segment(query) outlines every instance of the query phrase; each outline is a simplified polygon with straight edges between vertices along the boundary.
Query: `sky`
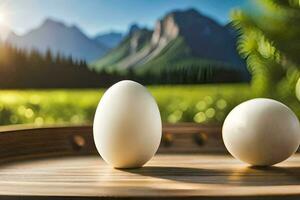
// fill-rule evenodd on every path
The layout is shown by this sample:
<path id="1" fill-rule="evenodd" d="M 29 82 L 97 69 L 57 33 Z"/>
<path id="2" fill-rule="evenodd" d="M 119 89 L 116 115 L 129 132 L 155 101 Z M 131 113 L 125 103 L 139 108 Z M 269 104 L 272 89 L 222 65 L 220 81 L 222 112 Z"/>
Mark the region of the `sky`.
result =
<path id="1" fill-rule="evenodd" d="M 0 24 L 7 26 L 18 34 L 23 34 L 30 30 L 40 25 L 46 18 L 50 18 L 61 21 L 69 25 L 78 25 L 88 36 L 93 36 L 100 33 L 112 31 L 117 31 L 126 32 L 130 24 L 137 23 L 150 28 L 154 26 L 156 20 L 162 17 L 168 12 L 175 9 L 185 9 L 193 7 L 197 9 L 203 14 L 211 17 L 222 24 L 228 23 L 230 10 L 237 7 L 245 7 L 247 0 L 0 0 Z"/>

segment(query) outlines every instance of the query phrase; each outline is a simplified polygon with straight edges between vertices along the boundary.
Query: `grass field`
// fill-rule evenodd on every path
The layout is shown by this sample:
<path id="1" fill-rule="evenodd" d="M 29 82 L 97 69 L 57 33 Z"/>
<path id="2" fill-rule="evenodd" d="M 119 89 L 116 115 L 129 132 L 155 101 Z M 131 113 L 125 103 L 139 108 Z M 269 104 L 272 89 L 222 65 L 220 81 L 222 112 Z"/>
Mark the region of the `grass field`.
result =
<path id="1" fill-rule="evenodd" d="M 0 90 L 0 125 L 19 124 L 33 124 L 37 125 L 54 124 L 83 124 L 92 122 L 96 107 L 100 99 L 104 92 L 104 89 L 82 90 Z M 221 123 L 224 119 L 227 113 L 237 104 L 251 97 L 252 94 L 250 88 L 247 84 L 235 84 L 225 85 L 209 85 L 187 86 L 156 86 L 148 87 L 150 91 L 157 101 L 160 109 L 163 121 L 171 123 L 182 122 L 211 123 Z"/>

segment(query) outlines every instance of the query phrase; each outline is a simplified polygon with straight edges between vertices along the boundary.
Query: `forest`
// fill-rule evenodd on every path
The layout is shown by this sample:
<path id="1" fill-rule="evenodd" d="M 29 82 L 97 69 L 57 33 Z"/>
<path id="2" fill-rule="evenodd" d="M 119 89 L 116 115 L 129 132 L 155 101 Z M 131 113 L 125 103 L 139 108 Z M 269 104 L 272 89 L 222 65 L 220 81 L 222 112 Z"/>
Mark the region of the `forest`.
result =
<path id="1" fill-rule="evenodd" d="M 59 54 L 53 55 L 49 49 L 44 55 L 34 50 L 29 51 L 15 48 L 7 44 L 2 44 L 0 47 L 0 88 L 6 89 L 13 88 L 85 88 L 106 87 L 121 79 L 121 77 L 116 75 L 109 75 L 104 72 L 100 73 L 96 73 L 88 68 L 87 63 L 83 60 L 75 60 L 70 56 L 66 56 Z"/>
<path id="2" fill-rule="evenodd" d="M 188 84 L 211 83 L 225 83 L 240 82 L 241 78 L 239 72 L 231 69 L 227 69 L 221 64 L 217 65 L 203 64 L 188 66 L 171 66 L 166 69 L 162 69 L 159 73 L 149 73 L 139 74 L 132 70 L 129 70 L 125 73 L 113 73 L 103 70 L 97 72 L 90 68 L 84 60 L 77 60 L 69 56 L 65 56 L 59 53 L 54 55 L 49 49 L 44 55 L 35 50 L 30 51 L 16 48 L 8 44 L 0 44 L 0 88 L 4 89 L 31 88 L 94 88 L 107 87 L 120 80 L 125 79 L 131 79 L 148 85 L 163 84 Z"/>

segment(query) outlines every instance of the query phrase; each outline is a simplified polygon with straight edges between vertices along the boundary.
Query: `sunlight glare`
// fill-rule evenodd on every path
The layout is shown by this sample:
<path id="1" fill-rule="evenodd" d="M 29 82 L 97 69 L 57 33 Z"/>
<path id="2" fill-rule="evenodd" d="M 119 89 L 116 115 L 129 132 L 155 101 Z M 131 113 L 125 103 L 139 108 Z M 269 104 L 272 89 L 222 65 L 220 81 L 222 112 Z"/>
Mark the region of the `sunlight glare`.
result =
<path id="1" fill-rule="evenodd" d="M 5 23 L 5 15 L 2 13 L 0 13 L 0 25 L 4 25 Z"/>

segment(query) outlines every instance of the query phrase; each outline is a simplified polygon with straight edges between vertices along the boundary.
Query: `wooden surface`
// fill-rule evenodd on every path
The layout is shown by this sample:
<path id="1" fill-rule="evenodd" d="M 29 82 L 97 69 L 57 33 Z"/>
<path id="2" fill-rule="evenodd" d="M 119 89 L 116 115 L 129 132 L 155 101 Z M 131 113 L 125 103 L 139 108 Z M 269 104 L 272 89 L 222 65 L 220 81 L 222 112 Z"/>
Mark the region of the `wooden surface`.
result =
<path id="1" fill-rule="evenodd" d="M 28 128 L 5 127 L 0 129 L 0 199 L 10 200 L 21 199 L 32 199 L 36 200 L 43 199 L 113 199 L 117 198 L 124 199 L 236 199 L 300 199 L 300 154 L 296 154 L 288 160 L 274 167 L 266 168 L 256 168 L 250 167 L 238 161 L 227 154 L 221 139 L 220 127 L 210 126 L 201 126 L 193 124 L 182 124 L 178 125 L 164 125 L 163 132 L 163 139 L 157 155 L 141 169 L 122 170 L 114 169 L 104 163 L 95 150 L 92 135 L 92 130 L 91 126 L 75 127 L 53 127 L 32 129 Z"/>
<path id="2" fill-rule="evenodd" d="M 293 197 L 300 195 L 300 156 L 298 155 L 275 167 L 267 168 L 251 168 L 228 156 L 216 155 L 175 155 L 159 154 L 142 168 L 138 169 L 122 170 L 114 169 L 104 163 L 99 156 L 91 156 L 93 155 L 55 158 L 50 158 L 12 163 L 2 165 L 0 169 L 0 195 L 26 196 L 71 197 L 69 196 L 82 197 L 128 197 L 154 197 L 157 199 L 167 197 L 177 198 L 181 199 L 185 197 L 201 199 L 205 199 L 209 197 L 224 199 L 232 197 L 255 197 L 259 196 L 264 197 Z"/>

